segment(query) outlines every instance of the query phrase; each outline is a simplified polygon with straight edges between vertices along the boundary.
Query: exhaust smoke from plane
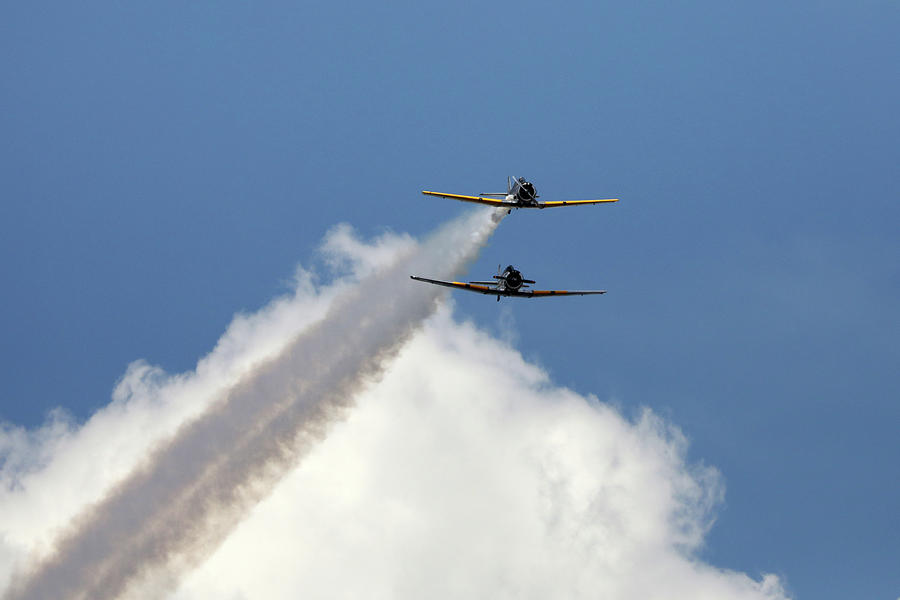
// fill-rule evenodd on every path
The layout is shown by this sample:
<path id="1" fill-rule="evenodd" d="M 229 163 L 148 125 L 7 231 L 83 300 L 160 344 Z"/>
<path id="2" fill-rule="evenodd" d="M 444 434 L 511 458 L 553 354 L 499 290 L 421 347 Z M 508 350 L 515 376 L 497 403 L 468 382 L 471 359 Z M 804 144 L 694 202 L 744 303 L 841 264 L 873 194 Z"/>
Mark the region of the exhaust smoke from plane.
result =
<path id="1" fill-rule="evenodd" d="M 433 312 L 441 292 L 435 287 L 411 284 L 407 273 L 429 271 L 448 277 L 459 275 L 478 253 L 502 219 L 506 211 L 480 211 L 452 221 L 336 299 L 323 319 L 306 329 L 275 358 L 254 369 L 195 420 L 184 425 L 100 501 L 76 519 L 47 558 L 15 578 L 2 598 L 12 600 L 117 598 L 123 595 L 164 596 L 175 588 L 181 576 L 209 555 L 255 503 L 264 498 L 278 481 L 352 404 L 355 394 L 378 379 L 389 361 L 425 318 Z"/>

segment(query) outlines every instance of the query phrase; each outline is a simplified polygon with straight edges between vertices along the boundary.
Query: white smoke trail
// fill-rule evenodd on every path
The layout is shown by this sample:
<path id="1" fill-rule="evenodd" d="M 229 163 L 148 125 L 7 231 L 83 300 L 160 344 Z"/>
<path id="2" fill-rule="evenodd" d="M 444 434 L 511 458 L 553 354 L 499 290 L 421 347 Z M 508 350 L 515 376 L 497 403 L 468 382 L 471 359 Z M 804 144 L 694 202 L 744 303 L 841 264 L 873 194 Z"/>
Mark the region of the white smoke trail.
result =
<path id="1" fill-rule="evenodd" d="M 442 278 L 455 276 L 475 258 L 504 215 L 504 211 L 480 211 L 449 224 L 336 300 L 324 319 L 298 336 L 278 357 L 254 370 L 198 419 L 184 426 L 104 499 L 81 516 L 50 557 L 14 581 L 3 597 L 8 600 L 39 599 L 102 599 L 134 594 L 138 586 L 142 597 L 167 594 L 182 574 L 212 552 L 253 504 L 257 503 L 350 404 L 356 392 L 379 377 L 385 365 L 425 317 L 432 313 L 441 289 L 409 281 L 409 273 L 432 273 Z"/>

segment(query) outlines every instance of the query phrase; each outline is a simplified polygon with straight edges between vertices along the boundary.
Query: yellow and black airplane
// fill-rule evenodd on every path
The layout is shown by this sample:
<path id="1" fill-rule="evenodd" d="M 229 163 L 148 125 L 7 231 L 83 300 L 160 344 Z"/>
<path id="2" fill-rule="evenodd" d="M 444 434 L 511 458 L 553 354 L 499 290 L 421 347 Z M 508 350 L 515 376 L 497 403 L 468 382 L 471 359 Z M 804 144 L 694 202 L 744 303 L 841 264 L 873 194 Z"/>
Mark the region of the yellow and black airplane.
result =
<path id="1" fill-rule="evenodd" d="M 555 207 L 606 203 L 617 202 L 617 199 L 576 200 L 539 202 L 537 194 L 533 184 L 522 177 L 508 177 L 507 193 L 484 193 L 477 196 L 471 196 L 428 191 L 423 191 L 422 194 L 493 206 L 499 208 L 517 208 L 536 208 L 541 209 Z"/>
<path id="2" fill-rule="evenodd" d="M 496 295 L 499 302 L 501 296 L 524 297 L 528 298 L 539 297 L 606 294 L 605 290 L 572 291 L 568 290 L 540 290 L 526 289 L 536 281 L 524 279 L 519 271 L 509 264 L 503 271 L 498 265 L 498 274 L 493 276 L 494 281 L 455 282 L 448 282 L 411 275 L 411 279 L 424 282 L 447 287 L 461 289 L 488 295 Z"/>

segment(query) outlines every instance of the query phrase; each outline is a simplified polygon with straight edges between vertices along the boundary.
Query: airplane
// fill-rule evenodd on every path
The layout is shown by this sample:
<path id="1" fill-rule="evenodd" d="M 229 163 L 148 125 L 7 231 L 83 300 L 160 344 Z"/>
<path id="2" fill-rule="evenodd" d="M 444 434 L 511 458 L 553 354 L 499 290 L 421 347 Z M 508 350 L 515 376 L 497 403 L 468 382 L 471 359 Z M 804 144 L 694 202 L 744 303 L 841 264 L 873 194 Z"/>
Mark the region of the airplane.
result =
<path id="1" fill-rule="evenodd" d="M 494 281 L 454 282 L 448 282 L 411 275 L 411 279 L 441 286 L 466 290 L 488 295 L 496 295 L 499 302 L 501 296 L 522 297 L 526 298 L 573 295 L 587 295 L 606 294 L 605 290 L 572 291 L 558 290 L 542 290 L 526 289 L 536 281 L 523 278 L 520 272 L 511 265 L 507 266 L 503 271 L 498 264 L 498 274 L 493 276 Z"/>
<path id="2" fill-rule="evenodd" d="M 507 193 L 483 193 L 477 196 L 472 196 L 426 191 L 422 191 L 423 194 L 428 195 L 476 203 L 502 208 L 508 208 L 510 213 L 513 208 L 536 208 L 541 209 L 554 207 L 593 204 L 617 202 L 617 199 L 580 200 L 539 202 L 537 193 L 533 184 L 522 177 L 508 177 Z"/>

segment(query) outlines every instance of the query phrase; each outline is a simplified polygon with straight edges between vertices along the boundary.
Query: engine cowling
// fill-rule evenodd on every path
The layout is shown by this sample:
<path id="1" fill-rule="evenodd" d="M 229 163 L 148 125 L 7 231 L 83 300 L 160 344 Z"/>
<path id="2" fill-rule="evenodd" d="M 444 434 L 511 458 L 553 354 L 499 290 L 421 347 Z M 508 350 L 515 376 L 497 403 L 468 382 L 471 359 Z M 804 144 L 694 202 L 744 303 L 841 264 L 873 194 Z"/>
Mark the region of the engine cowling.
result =
<path id="1" fill-rule="evenodd" d="M 523 279 L 519 271 L 515 270 L 510 270 L 512 271 L 508 272 L 505 278 L 505 283 L 507 288 L 513 290 L 517 290 L 521 287 L 523 283 Z"/>
<path id="2" fill-rule="evenodd" d="M 516 193 L 518 199 L 524 201 L 533 201 L 536 197 L 536 192 L 533 184 L 523 179 L 519 183 Z"/>

